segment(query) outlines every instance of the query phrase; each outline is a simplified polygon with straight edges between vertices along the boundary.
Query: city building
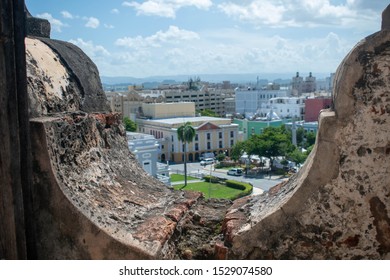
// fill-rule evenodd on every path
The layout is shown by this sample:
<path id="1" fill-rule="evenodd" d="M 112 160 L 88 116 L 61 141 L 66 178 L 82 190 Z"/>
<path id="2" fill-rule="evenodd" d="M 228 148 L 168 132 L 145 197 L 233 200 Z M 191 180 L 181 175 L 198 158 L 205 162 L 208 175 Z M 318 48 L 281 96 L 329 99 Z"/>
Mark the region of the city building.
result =
<path id="1" fill-rule="evenodd" d="M 235 102 L 235 98 L 225 98 L 224 101 L 224 107 L 225 117 L 233 116 L 236 112 Z"/>
<path id="2" fill-rule="evenodd" d="M 262 134 L 263 130 L 268 127 L 280 127 L 283 123 L 284 122 L 280 119 L 275 119 L 267 121 L 268 120 L 262 120 L 234 119 L 233 122 L 239 126 L 239 130 L 242 134 L 242 139 L 240 140 L 247 140 L 249 139 L 251 135 L 257 135 Z"/>
<path id="3" fill-rule="evenodd" d="M 305 116 L 304 118 L 305 122 L 313 122 L 318 120 L 318 117 L 321 110 L 329 108 L 332 106 L 332 98 L 328 97 L 318 97 L 314 98 L 309 98 L 305 100 Z"/>
<path id="4" fill-rule="evenodd" d="M 192 143 L 188 144 L 187 151 L 187 161 L 198 161 L 202 153 L 213 153 L 216 155 L 220 153 L 230 154 L 231 147 L 238 141 L 238 125 L 233 123 L 227 118 L 203 117 L 194 117 L 195 110 L 187 109 L 187 116 L 154 119 L 151 115 L 136 119 L 139 132 L 152 135 L 161 140 L 161 152 L 159 158 L 161 162 L 169 161 L 179 163 L 184 162 L 183 143 L 178 140 L 177 129 L 189 121 L 196 131 L 195 137 Z M 182 112 L 183 103 L 169 103 L 169 110 L 173 114 Z M 168 104 L 147 104 L 150 106 L 164 107 Z M 151 111 L 158 111 L 161 109 L 157 108 Z M 194 104 L 190 102 L 187 104 Z"/>
<path id="5" fill-rule="evenodd" d="M 306 77 L 303 81 L 303 77 L 299 76 L 299 72 L 297 72 L 295 77 L 292 78 L 291 87 L 291 94 L 294 96 L 299 96 L 303 93 L 308 93 L 315 92 L 317 87 L 316 82 L 316 77 L 313 76 L 311 71 L 308 77 Z"/>
<path id="6" fill-rule="evenodd" d="M 308 77 L 305 78 L 305 81 L 303 89 L 303 93 L 308 93 L 315 92 L 316 90 L 316 77 L 312 76 L 312 72 L 310 72 Z"/>
<path id="7" fill-rule="evenodd" d="M 290 118 L 294 118 L 298 120 L 303 120 L 305 113 L 305 102 L 306 98 L 302 97 L 279 97 L 275 98 L 271 98 L 267 103 L 263 103 L 261 108 L 258 111 L 258 115 L 261 117 L 265 117 L 271 112 L 277 115 L 280 119 Z"/>
<path id="8" fill-rule="evenodd" d="M 236 112 L 246 117 L 251 117 L 255 115 L 262 106 L 262 105 L 267 103 L 271 98 L 288 97 L 288 90 L 284 89 L 278 89 L 274 90 L 266 89 L 260 89 L 252 88 L 248 87 L 247 89 L 236 89 L 235 94 L 235 102 Z"/>
<path id="9" fill-rule="evenodd" d="M 191 117 L 195 117 L 195 102 L 181 102 L 179 103 L 160 103 L 157 105 L 154 103 L 142 104 L 142 116 L 153 119 L 165 119 L 170 118 Z"/>
<path id="10" fill-rule="evenodd" d="M 168 90 L 164 91 L 165 100 L 167 103 L 180 102 L 195 102 L 195 110 L 199 111 L 207 109 L 211 110 L 217 114 L 221 116 L 225 116 L 224 100 L 227 96 L 231 90 L 211 89 L 204 89 L 198 91 L 192 90 L 181 91 L 175 90 Z"/>
<path id="11" fill-rule="evenodd" d="M 133 153 L 140 164 L 147 173 L 156 178 L 170 187 L 169 166 L 167 163 L 162 163 L 158 162 L 158 156 L 160 152 L 160 146 L 156 138 L 152 135 L 131 132 L 127 132 L 127 137 L 129 150 Z"/>

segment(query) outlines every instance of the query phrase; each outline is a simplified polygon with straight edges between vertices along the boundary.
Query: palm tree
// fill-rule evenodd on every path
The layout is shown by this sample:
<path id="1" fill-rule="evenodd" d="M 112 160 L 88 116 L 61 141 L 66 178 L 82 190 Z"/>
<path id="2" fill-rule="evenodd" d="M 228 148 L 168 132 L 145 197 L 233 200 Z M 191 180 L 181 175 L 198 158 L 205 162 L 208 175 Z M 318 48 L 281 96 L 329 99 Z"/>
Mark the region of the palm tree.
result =
<path id="1" fill-rule="evenodd" d="M 192 142 L 196 134 L 195 130 L 192 126 L 190 122 L 186 122 L 186 123 L 179 127 L 177 131 L 177 133 L 179 141 L 182 141 L 184 145 L 183 150 L 184 148 L 184 170 L 185 182 L 184 187 L 187 186 L 187 164 L 186 166 L 187 160 L 187 144 Z"/>

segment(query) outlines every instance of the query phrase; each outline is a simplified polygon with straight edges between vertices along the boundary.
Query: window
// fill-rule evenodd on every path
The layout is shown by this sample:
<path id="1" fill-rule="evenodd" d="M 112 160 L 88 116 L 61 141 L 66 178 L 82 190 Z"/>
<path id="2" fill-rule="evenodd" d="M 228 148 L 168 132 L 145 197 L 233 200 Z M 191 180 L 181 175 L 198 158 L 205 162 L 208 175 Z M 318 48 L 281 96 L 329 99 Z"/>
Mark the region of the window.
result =
<path id="1" fill-rule="evenodd" d="M 172 147 L 172 152 L 174 152 L 174 145 L 172 145 L 172 146 L 171 149 Z"/>
<path id="2" fill-rule="evenodd" d="M 234 131 L 230 131 L 230 137 L 233 138 L 234 136 Z"/>
<path id="3" fill-rule="evenodd" d="M 197 133 L 195 136 L 195 141 L 198 141 L 199 139 L 199 137 Z"/>
<path id="4" fill-rule="evenodd" d="M 233 147 L 234 145 L 234 140 L 231 140 L 230 142 L 230 146 Z"/>
<path id="5" fill-rule="evenodd" d="M 219 148 L 222 149 L 223 148 L 223 144 L 222 141 L 219 141 Z"/>
<path id="6" fill-rule="evenodd" d="M 199 151 L 199 144 L 197 143 L 195 143 L 195 151 Z"/>
<path id="7" fill-rule="evenodd" d="M 174 142 L 174 137 L 175 136 L 171 135 L 171 141 Z"/>
<path id="8" fill-rule="evenodd" d="M 210 140 L 211 138 L 211 134 L 209 133 L 207 133 L 207 140 Z"/>
<path id="9" fill-rule="evenodd" d="M 222 132 L 219 132 L 219 139 L 222 139 Z"/>
<path id="10" fill-rule="evenodd" d="M 211 148 L 211 142 L 207 142 L 207 150 L 210 150 Z"/>

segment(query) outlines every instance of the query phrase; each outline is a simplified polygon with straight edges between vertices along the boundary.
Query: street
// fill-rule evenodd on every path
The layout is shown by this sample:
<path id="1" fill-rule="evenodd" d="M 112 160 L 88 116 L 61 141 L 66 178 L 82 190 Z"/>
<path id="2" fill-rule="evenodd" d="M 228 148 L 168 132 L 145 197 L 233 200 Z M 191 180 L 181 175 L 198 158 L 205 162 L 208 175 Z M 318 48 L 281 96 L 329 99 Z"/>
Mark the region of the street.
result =
<path id="1" fill-rule="evenodd" d="M 267 177 L 261 178 L 246 178 L 245 175 L 241 176 L 235 176 L 227 175 L 227 169 L 214 169 L 214 165 L 206 165 L 205 167 L 201 166 L 199 162 L 192 162 L 187 164 L 187 175 L 196 177 L 196 176 L 204 174 L 205 175 L 210 175 L 222 178 L 225 178 L 248 183 L 252 184 L 254 188 L 260 189 L 264 191 L 268 191 L 272 187 L 282 182 L 287 179 L 280 179 L 280 176 L 272 176 L 271 178 Z M 184 164 L 171 164 L 170 167 L 170 173 L 184 173 Z"/>

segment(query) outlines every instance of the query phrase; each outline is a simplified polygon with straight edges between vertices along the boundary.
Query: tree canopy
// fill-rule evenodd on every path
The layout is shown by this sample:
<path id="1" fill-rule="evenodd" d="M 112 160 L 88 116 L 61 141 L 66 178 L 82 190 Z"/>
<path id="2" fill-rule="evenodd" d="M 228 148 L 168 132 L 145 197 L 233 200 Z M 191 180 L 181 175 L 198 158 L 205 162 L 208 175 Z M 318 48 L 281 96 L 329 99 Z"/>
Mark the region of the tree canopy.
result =
<path id="1" fill-rule="evenodd" d="M 292 143 L 292 132 L 283 125 L 280 127 L 268 127 L 264 129 L 262 134 L 258 135 L 253 135 L 246 141 L 237 142 L 231 149 L 231 159 L 238 160 L 245 152 L 249 155 L 257 155 L 261 157 L 266 157 L 270 159 L 272 164 L 273 159 L 278 156 L 283 156 L 292 161 L 299 163 L 303 163 L 306 159 L 312 148 L 315 142 L 316 133 L 311 132 L 307 133 L 302 129 L 297 129 L 298 147 L 294 146 Z M 301 148 L 308 148 L 308 152 L 302 152 Z"/>
<path id="2" fill-rule="evenodd" d="M 125 126 L 125 130 L 131 132 L 135 132 L 137 129 L 137 124 L 128 117 L 124 117 L 123 121 Z"/>

